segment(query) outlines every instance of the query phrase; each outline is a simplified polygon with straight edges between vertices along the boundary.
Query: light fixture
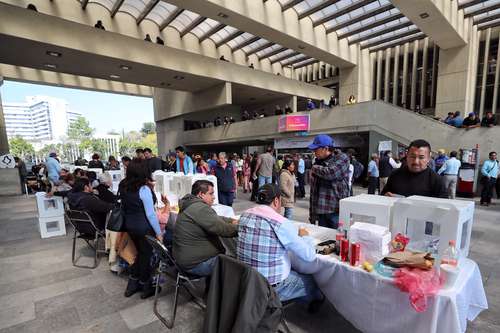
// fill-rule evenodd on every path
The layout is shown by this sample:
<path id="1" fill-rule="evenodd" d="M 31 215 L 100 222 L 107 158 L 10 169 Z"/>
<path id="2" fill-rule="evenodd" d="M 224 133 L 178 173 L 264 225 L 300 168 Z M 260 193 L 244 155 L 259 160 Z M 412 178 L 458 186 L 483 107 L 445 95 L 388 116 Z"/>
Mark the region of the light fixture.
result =
<path id="1" fill-rule="evenodd" d="M 161 81 L 160 86 L 171 86 L 171 83 L 168 83 L 162 82 Z"/>
<path id="2" fill-rule="evenodd" d="M 182 80 L 186 77 L 179 75 L 175 75 L 173 78 L 177 80 Z"/>
<path id="3" fill-rule="evenodd" d="M 53 57 L 60 57 L 63 55 L 59 52 L 53 51 L 47 51 L 46 54 Z"/>
<path id="4" fill-rule="evenodd" d="M 124 65 L 120 65 L 119 68 L 125 70 L 131 70 L 131 66 Z"/>
<path id="5" fill-rule="evenodd" d="M 118 79 L 121 77 L 119 75 L 111 74 L 109 77 L 113 79 Z"/>
<path id="6" fill-rule="evenodd" d="M 252 101 L 256 100 L 256 98 L 252 97 L 248 99 Z"/>
<path id="7" fill-rule="evenodd" d="M 420 14 L 419 13 L 420 18 L 425 19 L 429 17 L 429 14 L 425 12 Z"/>
<path id="8" fill-rule="evenodd" d="M 306 48 L 305 46 L 301 45 L 299 45 L 298 48 L 302 50 Z"/>
<path id="9" fill-rule="evenodd" d="M 57 65 L 55 64 L 50 64 L 48 63 L 43 65 L 46 67 L 52 69 L 56 69 L 57 67 Z"/>
<path id="10" fill-rule="evenodd" d="M 221 12 L 217 14 L 217 16 L 225 19 L 228 18 L 228 15 L 224 13 Z"/>

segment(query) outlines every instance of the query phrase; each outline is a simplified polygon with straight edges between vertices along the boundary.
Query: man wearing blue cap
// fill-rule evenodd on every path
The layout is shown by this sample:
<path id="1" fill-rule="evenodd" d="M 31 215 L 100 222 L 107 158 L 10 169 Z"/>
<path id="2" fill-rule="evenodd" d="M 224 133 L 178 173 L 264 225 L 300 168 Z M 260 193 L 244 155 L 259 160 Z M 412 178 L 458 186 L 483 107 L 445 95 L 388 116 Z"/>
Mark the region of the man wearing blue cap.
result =
<path id="1" fill-rule="evenodd" d="M 311 171 L 310 208 L 310 222 L 314 224 L 317 220 L 320 226 L 328 227 L 336 229 L 338 227 L 339 209 L 339 201 L 344 198 L 349 196 L 349 159 L 347 155 L 339 151 L 335 152 L 333 150 L 334 143 L 331 137 L 327 135 L 321 134 L 315 137 L 312 144 L 307 147 L 314 152 L 316 159 Z"/>

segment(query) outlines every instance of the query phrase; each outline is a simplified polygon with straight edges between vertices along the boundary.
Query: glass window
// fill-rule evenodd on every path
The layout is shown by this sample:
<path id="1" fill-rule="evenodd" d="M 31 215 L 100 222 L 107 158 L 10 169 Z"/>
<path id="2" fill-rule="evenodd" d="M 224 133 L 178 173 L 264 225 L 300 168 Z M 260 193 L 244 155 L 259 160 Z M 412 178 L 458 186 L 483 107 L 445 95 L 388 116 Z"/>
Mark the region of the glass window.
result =
<path id="1" fill-rule="evenodd" d="M 168 3 L 161 1 L 152 9 L 152 10 L 146 17 L 146 19 L 148 19 L 154 22 L 159 25 L 161 25 L 173 12 L 177 10 L 177 7 Z"/>

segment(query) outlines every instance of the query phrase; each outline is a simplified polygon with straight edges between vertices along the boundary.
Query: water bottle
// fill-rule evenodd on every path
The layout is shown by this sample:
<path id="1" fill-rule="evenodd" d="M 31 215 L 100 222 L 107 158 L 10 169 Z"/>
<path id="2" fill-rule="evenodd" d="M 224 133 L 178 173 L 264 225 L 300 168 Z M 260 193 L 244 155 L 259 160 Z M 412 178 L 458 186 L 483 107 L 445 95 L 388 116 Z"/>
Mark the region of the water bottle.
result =
<path id="1" fill-rule="evenodd" d="M 445 250 L 441 259 L 441 264 L 446 264 L 457 267 L 458 266 L 459 254 L 458 250 L 456 247 L 456 241 L 454 240 L 450 240 L 449 243 L 449 247 Z"/>

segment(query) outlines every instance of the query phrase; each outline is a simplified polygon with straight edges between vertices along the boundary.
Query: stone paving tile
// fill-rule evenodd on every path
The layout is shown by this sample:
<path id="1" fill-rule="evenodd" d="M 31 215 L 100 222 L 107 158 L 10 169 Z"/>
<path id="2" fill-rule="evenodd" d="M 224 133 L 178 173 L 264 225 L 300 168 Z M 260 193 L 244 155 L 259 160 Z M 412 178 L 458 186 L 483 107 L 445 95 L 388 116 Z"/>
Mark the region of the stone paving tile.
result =
<path id="1" fill-rule="evenodd" d="M 84 276 L 87 276 L 92 274 L 89 270 L 79 269 L 67 269 L 57 272 L 52 272 L 47 274 L 34 276 L 29 278 L 24 279 L 11 283 L 5 283 L 0 285 L 0 297 L 6 295 L 44 286 L 59 282 L 77 278 Z"/>
<path id="2" fill-rule="evenodd" d="M 35 319 L 35 308 L 33 303 L 29 304 L 24 304 L 21 306 L 16 306 L 10 307 L 9 304 L 4 304 L 0 309 L 0 329 L 7 328 L 30 320 Z"/>
<path id="3" fill-rule="evenodd" d="M 67 236 L 41 240 L 37 228 L 35 200 L 18 197 L 4 199 L 0 205 L 0 268 L 0 305 L 8 304 L 10 308 L 32 308 L 37 318 L 17 316 L 24 321 L 0 329 L 0 333 L 13 332 L 130 332 L 164 332 L 169 330 L 152 315 L 152 300 L 141 301 L 138 294 L 128 298 L 123 297 L 127 277 L 110 274 L 105 257 L 97 268 L 93 270 L 73 268 L 70 258 L 72 228 L 67 226 Z M 500 304 L 500 261 L 498 241 L 500 234 L 499 222 L 500 204 L 486 208 L 476 206 L 476 218 L 471 244 L 471 258 L 479 263 L 489 302 L 490 310 L 482 312 L 474 322 L 469 324 L 467 332 L 499 332 Z M 317 315 L 309 315 L 301 305 L 286 309 L 287 320 L 293 332 L 329 332 L 333 330 L 346 333 L 357 332 L 330 304 L 325 304 Z M 172 332 L 200 332 L 203 324 L 203 312 L 181 293 L 175 327 Z M 169 314 L 173 297 L 173 289 L 170 281 L 162 293 L 160 301 L 160 312 Z M 308 199 L 297 201 L 293 219 L 307 221 Z M 254 204 L 248 201 L 249 195 L 240 192 L 234 206 L 237 214 Z M 355 193 L 367 191 L 364 189 L 355 188 Z M 4 323 L 0 316 L 0 327 Z"/>

